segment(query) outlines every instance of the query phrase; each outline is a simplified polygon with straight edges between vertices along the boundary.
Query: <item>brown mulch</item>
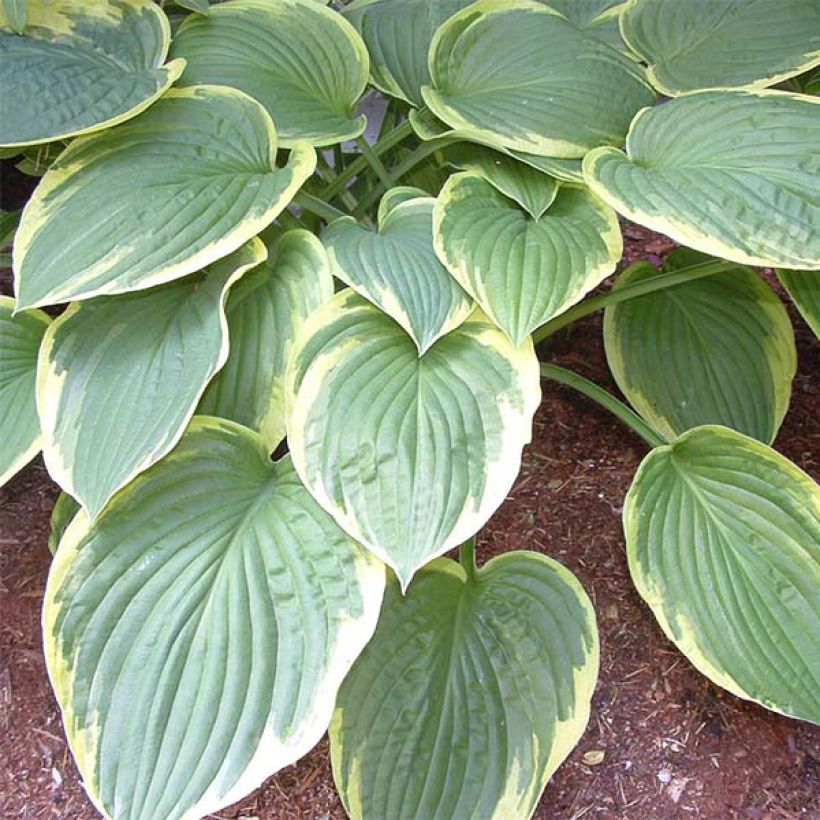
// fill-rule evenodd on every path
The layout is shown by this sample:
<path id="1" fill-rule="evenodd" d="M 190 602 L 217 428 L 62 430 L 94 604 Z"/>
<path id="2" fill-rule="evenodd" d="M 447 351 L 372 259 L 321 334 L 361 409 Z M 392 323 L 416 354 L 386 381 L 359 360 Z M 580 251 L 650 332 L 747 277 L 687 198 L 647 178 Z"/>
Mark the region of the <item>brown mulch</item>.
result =
<path id="1" fill-rule="evenodd" d="M 620 523 L 622 499 L 647 447 L 608 414 L 566 387 L 545 383 L 543 402 L 536 418 L 533 444 L 526 449 L 521 473 L 509 497 L 479 537 L 479 562 L 510 549 L 534 549 L 560 560 L 578 575 L 596 605 L 602 642 L 601 672 L 588 728 L 580 744 L 549 783 L 535 816 L 541 820 L 578 820 L 582 818 L 750 820 L 820 820 L 820 728 L 779 716 L 723 692 L 701 676 L 665 638 L 630 584 Z M 0 491 L 0 818 L 52 818 L 88 820 L 97 816 L 84 794 L 65 741 L 57 707 L 47 681 L 41 647 L 39 613 L 50 558 L 46 546 L 49 516 L 57 492 L 39 459 Z M 213 817 L 268 820 L 344 818 L 329 769 L 325 740 L 310 755 L 273 778 L 249 798 Z M 820 475 L 820 393 L 816 382 L 818 343 L 792 309 L 800 361 L 791 408 L 775 446 L 811 475 Z M 599 315 L 559 335 L 542 353 L 614 390 L 603 355 Z M 641 257 L 657 260 L 673 246 L 666 238 L 626 224 L 627 262 Z M 8 277 L 0 285 L 8 292 Z"/>

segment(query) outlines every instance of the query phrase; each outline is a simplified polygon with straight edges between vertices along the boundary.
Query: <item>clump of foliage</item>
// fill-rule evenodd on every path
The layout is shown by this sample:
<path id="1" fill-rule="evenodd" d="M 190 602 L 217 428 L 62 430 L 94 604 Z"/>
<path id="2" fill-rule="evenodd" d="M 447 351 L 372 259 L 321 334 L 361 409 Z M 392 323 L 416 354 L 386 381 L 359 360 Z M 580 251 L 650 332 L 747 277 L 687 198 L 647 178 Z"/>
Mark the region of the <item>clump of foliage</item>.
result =
<path id="1" fill-rule="evenodd" d="M 164 7 L 145 0 L 3 0 L 0 10 L 0 146 L 41 180 L 21 214 L 3 214 L 0 241 L 11 245 L 16 297 L 0 301 L 0 481 L 6 481 L 39 452 L 63 491 L 54 513 L 54 556 L 42 614 L 48 669 L 87 791 L 102 814 L 123 820 L 200 817 L 238 799 L 308 751 L 329 727 L 335 780 L 351 818 L 528 817 L 546 782 L 584 732 L 598 668 L 598 640 L 592 603 L 567 568 L 535 552 L 514 551 L 476 568 L 474 540 L 516 479 L 544 378 L 568 383 L 619 415 L 650 447 L 624 503 L 624 528 L 631 576 L 665 632 L 701 671 L 729 691 L 796 718 L 820 723 L 820 493 L 811 478 L 770 447 L 787 409 L 796 364 L 793 332 L 781 300 L 752 266 L 773 267 L 816 332 L 820 317 L 820 103 L 816 94 L 820 9 L 815 0 L 757 0 L 730 4 L 672 0 L 359 0 L 335 9 L 315 0 L 189 0 Z M 536 357 L 535 344 L 601 308 L 609 365 L 630 407 L 578 375 Z M 610 290 L 588 297 L 617 267 L 623 252 L 619 214 L 679 241 L 662 270 L 642 261 L 621 272 Z M 372 135 L 359 106 L 364 94 L 378 116 Z"/>

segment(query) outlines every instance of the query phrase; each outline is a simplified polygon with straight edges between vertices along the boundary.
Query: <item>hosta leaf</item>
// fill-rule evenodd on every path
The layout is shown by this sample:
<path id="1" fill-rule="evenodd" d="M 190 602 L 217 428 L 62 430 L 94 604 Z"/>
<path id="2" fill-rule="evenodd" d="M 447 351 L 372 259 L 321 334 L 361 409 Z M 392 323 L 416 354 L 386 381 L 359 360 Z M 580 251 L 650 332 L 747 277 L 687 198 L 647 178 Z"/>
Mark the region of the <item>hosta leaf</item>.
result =
<path id="1" fill-rule="evenodd" d="M 584 174 L 589 185 L 624 216 L 698 250 L 744 264 L 820 269 L 820 188 L 816 185 L 820 170 L 820 99 L 774 91 L 717 91 L 689 95 L 641 112 L 632 123 L 626 145 L 626 154 L 613 148 L 599 148 L 584 158 Z"/>
<path id="2" fill-rule="evenodd" d="M 209 380 L 223 365 L 229 352 L 224 306 L 227 290 L 237 277 L 266 258 L 262 242 L 255 241 L 197 275 L 147 291 L 72 304 L 49 329 L 43 344 L 38 372 L 37 403 L 43 431 L 44 457 L 51 476 L 95 517 L 115 492 L 170 451 L 180 438 Z"/>
<path id="3" fill-rule="evenodd" d="M 622 38 L 619 23 L 622 14 L 629 4 L 627 0 L 544 0 L 550 7 L 558 11 L 590 34 L 623 52 L 630 53 Z"/>
<path id="4" fill-rule="evenodd" d="M 437 252 L 452 274 L 515 345 L 520 345 L 532 331 L 579 300 L 613 271 L 622 253 L 622 238 L 615 213 L 585 189 L 563 187 L 554 202 L 539 219 L 534 219 L 477 174 L 466 172 L 452 176 L 439 196 L 434 217 L 434 229 Z"/>
<path id="5" fill-rule="evenodd" d="M 624 520 L 630 569 L 637 588 L 652 609 L 665 633 L 701 672 L 731 692 L 788 715 L 820 723 L 820 515 L 820 489 L 811 478 L 786 459 L 764 445 L 727 428 L 709 426 L 692 429 L 670 445 L 655 449 L 643 462 L 625 501 Z"/>
<path id="6" fill-rule="evenodd" d="M 234 420 L 259 433 L 269 450 L 273 451 L 285 436 L 284 399 L 284 372 L 295 336 L 308 316 L 333 295 L 333 283 L 326 252 L 319 240 L 307 231 L 295 230 L 285 234 L 277 241 L 268 243 L 268 260 L 243 278 L 230 292 L 226 309 L 231 351 L 225 365 L 209 384 L 199 404 L 198 413 Z"/>
<path id="7" fill-rule="evenodd" d="M 281 144 L 287 148 L 302 138 L 317 146 L 334 144 L 362 134 L 366 121 L 364 116 L 355 116 L 355 106 L 366 86 L 368 75 L 368 55 L 364 44 L 354 28 L 340 15 L 314 0 L 237 0 L 212 7 L 208 16 L 192 16 L 183 23 L 173 43 L 172 56 L 184 58 L 188 63 L 181 81 L 184 85 L 211 84 L 231 86 L 249 94 L 263 104 L 274 120 Z"/>
<path id="8" fill-rule="evenodd" d="M 3 0 L 0 4 L 0 12 L 5 18 L 4 23 L 10 27 L 16 34 L 22 34 L 26 26 L 28 15 L 28 0 Z"/>
<path id="9" fill-rule="evenodd" d="M 297 472 L 314 497 L 350 535 L 395 569 L 404 588 L 420 566 L 473 535 L 503 501 L 519 469 L 522 448 L 531 438 L 531 419 L 540 400 L 538 364 L 530 341 L 516 350 L 486 318 L 476 312 L 456 330 L 443 337 L 421 357 L 409 336 L 391 319 L 350 290 L 338 294 L 310 318 L 296 343 L 286 376 L 286 406 L 289 444 Z"/>
<path id="10" fill-rule="evenodd" d="M 81 506 L 72 496 L 65 492 L 60 492 L 52 511 L 48 542 L 49 551 L 54 555 L 66 530 L 74 518 L 81 511 Z"/>
<path id="11" fill-rule="evenodd" d="M 600 145 L 621 144 L 632 117 L 641 107 L 652 104 L 654 97 L 639 65 L 551 9 L 531 0 L 481 0 L 451 17 L 435 34 L 430 50 L 431 85 L 422 89 L 424 100 L 433 113 L 454 128 L 477 130 L 492 144 L 546 156 L 581 157 L 590 149 Z"/>
<path id="12" fill-rule="evenodd" d="M 469 577 L 455 562 L 441 558 L 421 570 L 403 598 L 396 583 L 389 584 L 376 633 L 340 689 L 331 730 L 331 748 L 335 781 L 350 818 L 529 818 L 547 781 L 579 739 L 586 727 L 598 666 L 598 638 L 593 607 L 575 577 L 560 564 L 533 552 L 511 552 L 493 560 Z"/>
<path id="13" fill-rule="evenodd" d="M 231 88 L 200 87 L 171 91 L 137 119 L 105 133 L 73 142 L 46 174 L 25 209 L 13 255 L 18 303 L 25 307 L 147 288 L 190 274 L 239 248 L 276 218 L 315 167 L 315 151 L 305 143 L 295 147 L 285 168 L 276 168 L 276 133 L 269 116 L 254 100 Z"/>
<path id="14" fill-rule="evenodd" d="M 773 441 L 788 408 L 797 361 L 792 327 L 783 304 L 766 282 L 751 270 L 739 266 L 734 269 L 674 286 L 609 306 L 605 311 L 604 338 L 608 363 L 623 394 L 656 431 L 669 440 L 701 424 L 721 424 L 768 443 Z M 657 277 L 658 271 L 649 263 L 639 263 L 626 270 L 616 282 L 616 288 Z M 665 270 L 716 260 L 699 253 L 679 249 L 667 258 Z"/>
<path id="15" fill-rule="evenodd" d="M 233 422 L 197 418 L 174 452 L 120 494 L 93 525 L 82 512 L 65 533 L 52 565 L 44 603 L 44 641 L 49 673 L 63 713 L 67 736 L 90 797 L 104 815 L 124 820 L 199 818 L 239 799 L 273 773 L 304 755 L 319 739 L 329 723 L 338 685 L 375 629 L 384 583 L 384 568 L 348 539 L 302 488 L 288 458 L 273 464 L 261 439 Z"/>
<path id="16" fill-rule="evenodd" d="M 349 217 L 337 220 L 327 228 L 322 238 L 328 250 L 334 275 L 389 315 L 409 333 L 422 354 L 439 338 L 460 325 L 473 309 L 473 303 L 440 262 L 433 247 L 432 215 L 435 199 L 407 189 L 399 188 L 387 192 L 380 207 L 378 232 L 371 231 Z"/>
<path id="17" fill-rule="evenodd" d="M 14 314 L 15 306 L 14 300 L 0 294 L 0 431 L 0 487 L 4 484 L 34 457 L 41 448 L 40 426 L 37 415 L 35 396 L 36 392 L 36 370 L 38 350 L 51 320 L 40 310 L 28 311 Z"/>
<path id="18" fill-rule="evenodd" d="M 459 144 L 447 151 L 448 161 L 459 168 L 476 173 L 507 197 L 514 200 L 536 220 L 552 205 L 558 193 L 558 183 L 556 179 L 502 153 L 477 145 Z"/>
<path id="19" fill-rule="evenodd" d="M 729 3 L 710 0 L 632 0 L 622 15 L 622 33 L 628 44 L 648 65 L 648 74 L 654 86 L 665 95 L 674 96 L 703 88 L 763 88 L 805 71 L 820 62 L 820 5 L 814 0 L 733 0 Z"/>
<path id="20" fill-rule="evenodd" d="M 423 105 L 421 87 L 430 83 L 428 56 L 431 41 L 436 30 L 451 15 L 470 4 L 471 0 L 355 0 L 344 9 L 345 15 L 361 34 L 370 55 L 370 70 L 372 83 L 385 93 L 405 100 L 415 106 Z"/>
<path id="21" fill-rule="evenodd" d="M 159 6 L 149 0 L 130 0 L 126 3 L 109 0 L 29 0 L 21 17 L 15 19 L 6 0 L 0 7 L 0 145 L 25 145 L 53 140 L 105 128 L 133 117 L 156 101 L 182 73 L 184 62 L 175 60 L 163 66 L 170 42 L 170 24 Z M 15 34 L 21 20 L 25 20 L 25 34 Z"/>
<path id="22" fill-rule="evenodd" d="M 818 338 L 820 338 L 820 274 L 815 271 L 777 270 L 777 274 L 781 282 L 803 317 Z"/>
<path id="23" fill-rule="evenodd" d="M 439 120 L 427 110 L 420 111 L 411 108 L 408 118 L 417 136 L 424 141 L 442 140 L 443 145 L 454 140 L 485 146 L 497 153 L 501 153 L 544 173 L 563 181 L 583 182 L 582 163 L 581 159 L 573 159 L 549 157 L 503 148 L 484 136 L 481 132 L 468 129 L 451 129 Z"/>
<path id="24" fill-rule="evenodd" d="M 210 4 L 209 0 L 176 0 L 176 5 L 193 12 L 204 14 L 208 14 L 210 10 Z"/>

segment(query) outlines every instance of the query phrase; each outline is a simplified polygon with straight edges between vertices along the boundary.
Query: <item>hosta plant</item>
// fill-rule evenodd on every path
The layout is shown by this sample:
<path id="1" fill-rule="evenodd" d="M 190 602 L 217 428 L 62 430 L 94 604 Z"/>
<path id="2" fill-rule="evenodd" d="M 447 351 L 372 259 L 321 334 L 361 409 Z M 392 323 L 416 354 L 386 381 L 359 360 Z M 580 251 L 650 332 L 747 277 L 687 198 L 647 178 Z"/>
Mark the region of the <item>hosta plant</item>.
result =
<path id="1" fill-rule="evenodd" d="M 474 539 L 513 487 L 545 378 L 572 385 L 613 412 L 644 439 L 649 450 L 623 503 L 626 551 L 633 580 L 664 631 L 697 668 L 728 691 L 795 718 L 820 722 L 820 494 L 812 479 L 771 447 L 789 404 L 796 363 L 792 324 L 765 268 L 773 268 L 815 332 L 820 324 L 820 119 L 815 67 L 820 63 L 820 7 L 815 0 L 547 0 L 362 0 L 330 6 L 316 0 L 188 0 L 164 6 L 147 0 L 4 0 L 0 6 L 0 146 L 24 171 L 41 177 L 22 213 L 2 213 L 0 242 L 11 246 L 15 296 L 0 299 L 0 480 L 7 481 L 39 452 L 64 492 L 55 509 L 43 624 L 48 670 L 88 795 L 103 815 L 124 820 L 201 817 L 235 801 L 308 751 L 329 728 L 334 777 L 351 818 L 525 818 L 532 814 L 545 784 L 585 731 L 599 663 L 595 612 L 574 575 L 548 557 L 522 549 L 477 565 Z M 550 361 L 550 336 L 602 308 L 607 359 L 627 403 Z M 659 269 L 645 261 L 623 269 L 619 215 L 666 234 L 681 245 Z"/>

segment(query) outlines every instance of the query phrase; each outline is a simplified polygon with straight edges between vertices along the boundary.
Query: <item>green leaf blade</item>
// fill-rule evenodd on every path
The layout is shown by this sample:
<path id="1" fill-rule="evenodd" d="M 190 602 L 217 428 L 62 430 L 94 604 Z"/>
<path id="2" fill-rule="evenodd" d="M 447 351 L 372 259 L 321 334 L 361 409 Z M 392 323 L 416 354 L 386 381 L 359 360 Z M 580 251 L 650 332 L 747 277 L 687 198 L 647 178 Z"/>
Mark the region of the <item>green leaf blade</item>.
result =
<path id="1" fill-rule="evenodd" d="M 285 233 L 277 242 L 268 245 L 268 259 L 233 288 L 229 295 L 226 310 L 231 350 L 225 365 L 208 385 L 198 407 L 198 413 L 232 420 L 259 433 L 272 453 L 285 436 L 284 406 L 284 371 L 297 333 L 308 317 L 333 295 L 333 281 L 326 252 L 318 239 L 307 231 L 297 230 Z"/>
<path id="2" fill-rule="evenodd" d="M 634 113 L 653 102 L 654 95 L 637 64 L 548 7 L 531 0 L 481 0 L 453 16 L 435 33 L 430 52 L 431 85 L 422 89 L 424 100 L 433 113 L 454 128 L 474 130 L 493 145 L 551 157 L 578 158 L 596 146 L 621 143 Z"/>
<path id="3" fill-rule="evenodd" d="M 787 411 L 797 362 L 793 330 L 783 304 L 764 280 L 748 268 L 737 268 L 610 306 L 605 311 L 604 338 L 608 363 L 623 394 L 655 430 L 669 440 L 703 423 L 728 426 L 770 445 Z M 614 287 L 621 287 L 660 275 L 652 265 L 641 264 L 624 271 Z M 706 256 L 683 249 L 668 257 L 664 272 L 711 260 Z"/>
<path id="4" fill-rule="evenodd" d="M 820 630 L 820 490 L 813 480 L 785 458 L 764 445 L 727 428 L 706 425 L 689 431 L 670 445 L 652 451 L 641 466 L 625 501 L 624 524 L 630 570 L 639 592 L 652 609 L 665 633 L 701 672 L 732 693 L 793 717 L 820 723 L 820 649 L 815 638 Z"/>
<path id="5" fill-rule="evenodd" d="M 816 336 L 820 339 L 820 275 L 815 271 L 777 270 L 779 280 L 794 302 L 801 314 Z"/>
<path id="6" fill-rule="evenodd" d="M 540 399 L 538 366 L 531 342 L 515 349 L 479 311 L 420 356 L 411 338 L 391 319 L 350 291 L 344 291 L 325 304 L 307 323 L 295 347 L 286 378 L 286 407 L 289 445 L 298 473 L 316 499 L 350 535 L 395 569 L 405 587 L 420 566 L 472 536 L 502 502 L 518 472 L 522 448 L 530 439 L 532 418 Z"/>
<path id="7" fill-rule="evenodd" d="M 17 312 L 14 300 L 5 296 L 0 296 L 0 428 L 3 432 L 0 448 L 0 486 L 4 485 L 38 453 L 41 447 L 41 436 L 36 404 L 36 374 L 38 351 L 51 321 L 41 310 Z"/>
<path id="8" fill-rule="evenodd" d="M 21 35 L 3 30 L 14 22 L 0 6 L 0 145 L 30 145 L 87 133 L 111 126 L 131 118 L 155 102 L 183 72 L 184 61 L 172 61 L 163 66 L 170 42 L 170 26 L 162 10 L 149 0 L 139 0 L 126 4 L 105 0 L 92 0 L 79 4 L 65 0 L 29 0 L 25 32 Z"/>
<path id="9" fill-rule="evenodd" d="M 272 773 L 296 760 L 318 741 L 331 716 L 336 691 L 351 663 L 374 631 L 384 583 L 384 568 L 348 539 L 305 493 L 288 459 L 272 464 L 260 439 L 234 423 L 198 418 L 173 454 L 138 480 L 92 525 L 82 512 L 66 532 L 53 563 L 45 598 L 44 627 L 48 669 L 63 712 L 67 734 L 90 797 L 101 812 L 127 820 L 203 816 L 243 797 Z"/>
<path id="10" fill-rule="evenodd" d="M 816 182 L 820 169 L 816 126 L 820 99 L 774 91 L 715 91 L 689 95 L 640 113 L 633 122 L 627 140 L 627 155 L 611 147 L 591 151 L 584 159 L 584 177 L 592 189 L 622 215 L 702 252 L 748 265 L 820 269 L 820 196 Z"/>
<path id="11" fill-rule="evenodd" d="M 297 141 L 305 140 L 316 146 L 331 145 L 360 135 L 365 128 L 366 117 L 354 115 L 355 106 L 367 83 L 369 59 L 365 46 L 355 29 L 339 14 L 312 0 L 239 0 L 230 3 L 213 6 L 207 16 L 191 16 L 181 26 L 173 44 L 172 55 L 188 63 L 180 82 L 185 86 L 208 84 L 228 86 L 241 90 L 260 102 L 273 118 L 283 147 L 292 147 Z"/>
<path id="12" fill-rule="evenodd" d="M 403 598 L 396 583 L 389 584 L 376 634 L 341 687 L 331 731 L 331 749 L 335 781 L 347 810 L 353 819 L 372 817 L 529 817 L 547 780 L 579 739 L 587 723 L 598 663 L 598 642 L 593 607 L 575 578 L 562 566 L 535 553 L 513 552 L 491 561 L 471 579 L 453 562 L 442 558 L 421 570 Z"/>
<path id="13" fill-rule="evenodd" d="M 622 14 L 622 33 L 630 47 L 649 65 L 648 72 L 653 85 L 666 96 L 675 96 L 708 88 L 734 88 L 761 89 L 806 71 L 820 62 L 820 7 L 812 0 L 738 0 L 727 4 L 697 0 L 681 3 L 676 0 L 632 0 Z"/>
<path id="14" fill-rule="evenodd" d="M 208 382 L 224 363 L 229 352 L 224 303 L 229 287 L 243 272 L 265 260 L 265 248 L 258 239 L 196 276 L 147 291 L 76 303 L 51 326 L 43 345 L 38 374 L 37 403 L 44 435 L 44 456 L 51 475 L 66 491 L 79 500 L 92 517 L 96 516 L 115 492 L 171 450 L 181 436 Z"/>

